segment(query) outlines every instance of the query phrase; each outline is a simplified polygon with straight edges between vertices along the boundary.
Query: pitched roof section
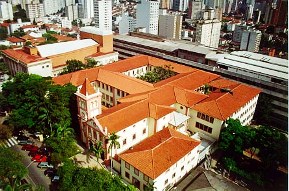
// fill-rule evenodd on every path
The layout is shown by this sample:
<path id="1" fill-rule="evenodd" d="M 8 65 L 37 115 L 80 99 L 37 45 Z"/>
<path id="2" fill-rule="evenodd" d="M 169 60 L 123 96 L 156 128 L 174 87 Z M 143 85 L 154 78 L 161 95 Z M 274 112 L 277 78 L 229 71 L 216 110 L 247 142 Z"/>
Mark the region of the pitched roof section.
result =
<path id="1" fill-rule="evenodd" d="M 146 139 L 132 148 L 119 155 L 121 159 L 127 162 L 143 173 L 150 177 L 151 179 L 155 179 L 163 173 L 183 157 L 198 146 L 200 142 L 180 133 L 173 129 L 169 128 L 165 128 L 152 136 Z"/>
<path id="2" fill-rule="evenodd" d="M 82 40 L 78 40 L 65 42 L 50 44 L 38 46 L 37 47 L 39 53 L 42 57 L 46 57 L 56 55 L 65 53 L 77 50 L 88 47 L 92 46 L 96 46 L 99 44 L 94 41 L 95 40 L 89 39 L 86 39 Z"/>
<path id="3" fill-rule="evenodd" d="M 37 55 L 31 55 L 26 53 L 23 49 L 17 50 L 9 49 L 5 49 L 7 50 L 2 50 L 3 53 L 8 56 L 16 60 L 18 60 L 25 64 L 27 64 L 43 60 L 45 60 L 48 58 L 43 58 Z"/>
<path id="4" fill-rule="evenodd" d="M 229 118 L 233 113 L 237 111 L 243 106 L 250 100 L 252 99 L 261 92 L 261 90 L 244 84 L 240 84 L 237 86 L 229 92 L 221 92 L 217 91 L 210 94 L 208 98 L 202 101 L 191 107 L 191 108 L 218 119 L 223 120 L 223 121 Z"/>
<path id="5" fill-rule="evenodd" d="M 90 82 L 88 78 L 85 78 L 85 79 L 84 83 L 83 83 L 81 88 L 79 92 L 82 94 L 86 96 L 91 95 L 95 93 L 96 93 L 96 92 L 93 87 L 90 83 Z"/>
<path id="6" fill-rule="evenodd" d="M 26 41 L 24 40 L 23 39 L 12 36 L 13 37 L 8 37 L 7 40 L 13 43 L 24 42 Z"/>

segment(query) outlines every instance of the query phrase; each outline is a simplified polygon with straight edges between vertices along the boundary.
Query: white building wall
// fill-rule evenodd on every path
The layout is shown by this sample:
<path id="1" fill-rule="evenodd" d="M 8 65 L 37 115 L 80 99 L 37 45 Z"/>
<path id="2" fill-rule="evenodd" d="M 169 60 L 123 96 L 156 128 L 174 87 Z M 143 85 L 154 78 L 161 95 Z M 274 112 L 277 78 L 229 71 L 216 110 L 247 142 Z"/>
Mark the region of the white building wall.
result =
<path id="1" fill-rule="evenodd" d="M 110 0 L 94 0 L 94 16 L 96 27 L 102 30 L 107 30 L 111 31 L 112 29 L 112 1 Z"/>
<path id="2" fill-rule="evenodd" d="M 143 140 L 148 137 L 148 122 L 147 118 L 144 119 L 120 131 L 116 133 L 120 138 L 119 137 L 120 148 L 118 149 L 115 150 L 117 150 L 117 154 L 119 154 L 127 150 L 137 144 Z M 112 153 L 114 157 L 115 153 L 116 154 L 114 149 Z"/>
<path id="3" fill-rule="evenodd" d="M 136 27 L 136 19 L 127 15 L 128 14 L 123 14 L 121 20 L 119 22 L 119 34 L 128 34 L 129 32 L 133 32 Z"/>
<path id="4" fill-rule="evenodd" d="M 84 7 L 83 5 L 84 9 L 83 7 L 84 13 L 84 18 L 88 18 L 89 19 L 94 17 L 94 3 L 93 5 L 94 1 L 93 3 L 94 0 L 83 0 L 83 3 Z"/>
<path id="5" fill-rule="evenodd" d="M 39 4 L 26 4 L 26 9 L 27 17 L 30 18 L 30 19 L 32 22 L 34 18 L 40 18 L 44 17 L 44 8 L 43 4 L 37 3 Z"/>
<path id="6" fill-rule="evenodd" d="M 131 77 L 136 77 L 144 75 L 149 71 L 148 68 L 148 66 L 142 66 L 142 67 L 131 69 L 133 70 L 129 70 L 125 72 L 122 73 L 124 74 Z"/>
<path id="7" fill-rule="evenodd" d="M 9 20 L 7 19 L 13 20 L 13 15 L 12 4 L 10 3 L 8 3 L 4 1 L 0 1 L 0 18 L 2 18 L 4 20 Z"/>
<path id="8" fill-rule="evenodd" d="M 196 35 L 196 42 L 198 42 L 201 44 L 209 47 L 218 48 L 218 47 L 220 36 L 221 22 L 220 22 L 217 20 L 208 20 L 204 22 L 197 24 Z"/>
<path id="9" fill-rule="evenodd" d="M 43 77 L 49 77 L 49 76 L 53 77 L 52 67 L 52 63 L 50 59 L 48 60 L 41 61 L 34 63 L 32 63 L 28 64 L 28 73 L 31 74 L 37 74 Z"/>
<path id="10" fill-rule="evenodd" d="M 157 120 L 156 125 L 156 132 L 160 131 L 165 128 L 168 127 L 169 123 L 170 120 L 171 122 L 172 117 L 172 113 L 170 113 L 166 115 Z"/>
<path id="11" fill-rule="evenodd" d="M 93 59 L 98 62 L 99 65 L 106 65 L 106 64 L 118 61 L 118 54 L 119 56 L 118 52 L 115 52 L 101 56 L 94 57 Z"/>
<path id="12" fill-rule="evenodd" d="M 136 15 L 136 27 L 142 27 L 146 28 L 146 32 L 152 34 L 156 35 L 158 34 L 158 30 L 159 12 L 159 2 L 157 1 L 152 1 L 142 0 L 140 4 L 137 4 Z"/>
<path id="13" fill-rule="evenodd" d="M 14 31 L 19 29 L 21 27 L 25 25 L 31 25 L 31 22 L 22 22 L 24 23 L 21 22 L 19 23 L 13 23 L 9 25 L 10 32 L 10 34 L 15 32 Z"/>

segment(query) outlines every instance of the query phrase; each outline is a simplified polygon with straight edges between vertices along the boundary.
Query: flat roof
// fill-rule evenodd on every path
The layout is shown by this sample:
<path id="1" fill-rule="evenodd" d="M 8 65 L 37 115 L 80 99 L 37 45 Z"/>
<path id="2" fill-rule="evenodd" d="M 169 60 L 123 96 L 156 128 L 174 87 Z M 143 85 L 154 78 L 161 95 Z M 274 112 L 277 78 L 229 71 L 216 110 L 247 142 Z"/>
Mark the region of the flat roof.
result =
<path id="1" fill-rule="evenodd" d="M 102 30 L 96 27 L 92 26 L 84 26 L 86 27 L 82 27 L 81 26 L 80 31 L 94 34 L 101 35 L 111 35 L 114 33 L 110 30 Z"/>
<path id="2" fill-rule="evenodd" d="M 263 67 L 257 66 L 252 64 L 244 63 L 243 63 L 239 61 L 231 60 L 225 58 L 217 61 L 218 64 L 220 64 L 231 67 L 244 69 L 247 70 L 252 71 L 252 73 L 260 73 L 265 75 L 266 76 L 271 76 L 279 78 L 286 80 L 288 80 L 288 74 L 283 72 L 277 71 Z M 267 64 L 266 62 L 265 64 Z"/>
<path id="3" fill-rule="evenodd" d="M 57 43 L 44 45 L 38 46 L 36 46 L 41 57 L 47 57 L 60 54 L 65 53 L 84 48 L 95 45 L 98 45 L 98 43 L 91 39 L 82 39 L 84 40 L 79 40 L 64 42 Z"/>
<path id="4" fill-rule="evenodd" d="M 213 52 L 214 52 L 214 50 L 210 48 L 199 45 L 192 42 L 181 40 L 174 40 L 176 41 L 170 40 L 166 40 L 162 42 L 155 41 L 139 37 L 124 35 L 115 35 L 114 38 L 115 39 L 121 40 L 129 42 L 136 44 L 140 44 L 141 45 L 159 49 L 161 50 L 165 50 L 171 52 L 172 52 L 179 49 L 185 50 L 202 54 L 207 54 Z"/>

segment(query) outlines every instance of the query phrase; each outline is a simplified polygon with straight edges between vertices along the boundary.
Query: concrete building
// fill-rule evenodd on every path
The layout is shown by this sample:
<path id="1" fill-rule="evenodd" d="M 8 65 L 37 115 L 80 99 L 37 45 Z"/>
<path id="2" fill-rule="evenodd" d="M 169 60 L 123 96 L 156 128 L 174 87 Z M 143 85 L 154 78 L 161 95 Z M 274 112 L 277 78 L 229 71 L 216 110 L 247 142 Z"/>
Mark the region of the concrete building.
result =
<path id="1" fill-rule="evenodd" d="M 137 4 L 136 15 L 136 27 L 141 27 L 145 28 L 146 32 L 151 34 L 158 35 L 158 31 L 159 13 L 159 3 L 158 1 L 142 0 L 140 4 Z"/>
<path id="2" fill-rule="evenodd" d="M 167 13 L 167 10 L 164 10 L 159 16 L 159 36 L 170 39 L 181 39 L 182 23 L 182 15 L 178 13 Z"/>
<path id="3" fill-rule="evenodd" d="M 62 20 L 61 18 L 61 26 L 62 28 L 66 28 L 71 29 L 72 27 L 72 20 L 68 20 L 67 16 L 66 18 L 65 16 Z"/>
<path id="4" fill-rule="evenodd" d="M 94 16 L 95 26 L 98 28 L 102 30 L 112 30 L 112 1 L 110 0 L 94 0 Z"/>
<path id="5" fill-rule="evenodd" d="M 221 22 L 219 20 L 213 19 L 215 20 L 206 20 L 200 21 L 197 23 L 196 32 L 196 37 L 195 42 L 197 42 L 205 46 L 214 48 L 218 48 L 219 43 L 221 26 Z"/>
<path id="6" fill-rule="evenodd" d="M 26 6 L 26 11 L 27 17 L 31 20 L 29 21 L 33 21 L 36 18 L 40 18 L 44 17 L 44 7 L 42 3 L 36 3 L 33 1 L 29 4 L 24 5 Z"/>
<path id="7" fill-rule="evenodd" d="M 251 71 L 252 75 L 245 75 L 244 73 L 240 74 L 237 70 L 233 71 L 226 68 L 217 67 L 217 65 L 211 63 L 211 58 L 216 61 L 219 57 L 223 58 L 223 56 L 215 52 L 212 48 L 204 47 L 185 41 L 175 41 L 171 43 L 169 40 L 159 39 L 155 40 L 139 36 L 130 36 L 118 35 L 114 37 L 114 50 L 119 52 L 120 59 L 140 54 L 144 54 L 179 63 L 196 68 L 219 74 L 231 79 L 243 82 L 263 89 L 264 95 L 270 98 L 273 102 L 278 104 L 272 104 L 273 112 L 271 116 L 274 123 L 270 125 L 282 129 L 287 129 L 288 125 L 288 83 L 287 79 L 279 81 L 281 79 L 266 80 L 262 78 L 258 78 L 258 72 Z M 252 60 L 256 59 L 264 62 L 263 65 L 267 65 L 267 62 L 273 63 L 276 62 L 283 62 L 288 69 L 287 60 L 281 59 L 281 61 L 273 57 L 268 57 L 264 55 L 251 52 L 241 51 L 240 57 L 247 57 Z M 270 71 L 268 71 L 268 75 L 270 76 Z M 256 71 L 260 70 L 258 67 Z M 284 71 L 289 70 L 285 68 Z M 245 64 L 244 67 L 248 67 Z"/>
<path id="8" fill-rule="evenodd" d="M 247 24 L 238 24 L 236 25 L 235 26 L 235 30 L 234 30 L 232 39 L 235 43 L 236 42 L 240 43 L 242 38 L 243 31 L 246 31 L 251 27 L 246 25 Z"/>
<path id="9" fill-rule="evenodd" d="M 65 6 L 65 15 L 68 19 L 68 20 L 72 21 L 78 19 L 78 5 L 74 5 L 73 4 Z"/>
<path id="10" fill-rule="evenodd" d="M 94 17 L 94 0 L 83 0 L 83 4 L 82 2 L 84 14 L 84 18 L 86 18 L 90 19 Z"/>
<path id="11" fill-rule="evenodd" d="M 261 31 L 257 30 L 245 30 L 247 31 L 243 31 L 241 40 L 240 49 L 241 50 L 246 50 L 252 52 L 258 52 L 262 34 Z"/>
<path id="12" fill-rule="evenodd" d="M 194 20 L 202 18 L 201 17 L 201 12 L 204 7 L 205 7 L 202 0 L 191 0 L 190 2 L 189 0 L 188 12 L 188 16 L 189 18 Z"/>
<path id="13" fill-rule="evenodd" d="M 28 73 L 37 74 L 45 77 L 48 76 L 56 76 L 63 71 L 66 65 L 66 61 L 73 59 L 79 60 L 85 63 L 87 59 L 94 59 L 104 64 L 110 63 L 118 60 L 118 54 L 113 53 L 112 44 L 112 34 L 106 34 L 102 31 L 99 31 L 92 33 L 88 30 L 84 28 L 80 33 L 82 40 L 77 40 L 44 45 L 38 46 L 27 46 L 21 49 L 8 49 L 3 51 L 3 56 L 4 62 L 8 63 L 11 74 L 14 75 L 18 72 L 24 72 Z M 98 58 L 99 55 L 102 58 Z"/>
<path id="14" fill-rule="evenodd" d="M 170 6 L 171 1 L 169 0 L 160 0 L 160 3 L 159 8 L 162 9 L 170 9 L 171 5 Z"/>
<path id="15" fill-rule="evenodd" d="M 8 3 L 4 1 L 0 1 L 0 19 L 5 20 L 9 20 L 7 19 L 13 20 L 13 15 L 12 4 L 10 3 Z"/>
<path id="16" fill-rule="evenodd" d="M 121 20 L 119 22 L 119 34 L 128 34 L 129 32 L 133 32 L 136 27 L 136 19 L 133 17 L 128 15 L 128 13 L 123 13 L 122 16 Z"/>
<path id="17" fill-rule="evenodd" d="M 187 1 L 189 0 L 171 0 L 172 4 L 171 2 L 171 9 L 174 11 L 178 11 L 183 12 L 187 10 L 189 2 Z"/>
<path id="18" fill-rule="evenodd" d="M 249 124 L 252 119 L 260 90 L 256 88 L 222 78 L 221 76 L 146 55 L 140 55 L 100 67 L 76 72 L 59 76 L 52 80 L 57 84 L 63 85 L 69 83 L 79 87 L 76 93 L 81 135 L 81 139 L 87 147 L 101 141 L 105 152 L 102 158 L 107 160 L 112 156 L 113 168 L 120 173 L 123 178 L 141 190 L 144 190 L 147 185 L 154 182 L 158 190 L 163 190 L 172 186 L 198 164 L 201 155 L 209 154 L 205 148 L 210 148 L 212 145 L 203 146 L 209 136 L 213 140 L 218 140 L 222 128 L 225 128 L 225 121 L 230 118 L 239 119 L 243 125 Z M 169 64 L 178 75 L 155 84 L 145 82 L 135 77 L 146 73 L 155 67 Z M 108 151 L 109 144 L 106 140 L 114 132 L 119 138 L 120 147 L 112 150 L 112 154 Z M 204 84 L 210 84 L 211 90 L 209 94 L 204 94 Z M 198 133 L 202 137 L 202 141 L 191 138 Z M 110 107 L 105 110 L 103 106 Z"/>
<path id="19" fill-rule="evenodd" d="M 65 7 L 65 3 L 64 1 L 54 0 L 43 0 L 44 10 L 44 14 L 47 15 L 53 14 L 58 12 L 61 9 Z"/>

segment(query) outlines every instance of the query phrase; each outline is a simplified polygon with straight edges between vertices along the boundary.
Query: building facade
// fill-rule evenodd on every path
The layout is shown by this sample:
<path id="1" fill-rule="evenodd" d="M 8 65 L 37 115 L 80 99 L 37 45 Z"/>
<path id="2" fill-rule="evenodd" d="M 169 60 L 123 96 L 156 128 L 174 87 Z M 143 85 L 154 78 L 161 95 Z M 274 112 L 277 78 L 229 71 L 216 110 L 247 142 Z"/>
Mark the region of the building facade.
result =
<path id="1" fill-rule="evenodd" d="M 196 33 L 196 37 L 195 41 L 205 46 L 214 48 L 218 48 L 219 43 L 221 26 L 221 22 L 218 20 L 206 20 L 202 21 L 199 21 L 199 23 L 197 23 Z"/>
<path id="2" fill-rule="evenodd" d="M 249 51 L 252 52 L 258 52 L 262 34 L 261 31 L 257 30 L 245 30 L 247 31 L 243 31 L 241 40 L 240 49 L 241 50 Z"/>
<path id="3" fill-rule="evenodd" d="M 72 21 L 78 19 L 78 5 L 74 5 L 73 4 L 65 6 L 65 15 L 68 19 L 68 20 Z"/>
<path id="4" fill-rule="evenodd" d="M 177 13 L 168 13 L 165 11 L 164 13 L 159 15 L 159 36 L 164 37 L 170 39 L 181 39 L 182 23 L 182 15 Z"/>
<path id="5" fill-rule="evenodd" d="M 9 20 L 7 19 L 13 20 L 13 15 L 12 4 L 10 3 L 8 3 L 4 1 L 0 1 L 0 18 L 4 20 Z"/>
<path id="6" fill-rule="evenodd" d="M 40 18 L 44 17 L 44 7 L 42 3 L 34 3 L 32 0 L 31 4 L 27 4 L 25 5 L 26 7 L 26 13 L 28 18 L 32 21 L 36 18 Z"/>
<path id="7" fill-rule="evenodd" d="M 159 3 L 158 1 L 142 0 L 140 4 L 137 4 L 136 15 L 136 27 L 144 27 L 146 31 L 146 33 L 148 33 L 156 35 L 158 34 L 159 13 Z"/>
<path id="8" fill-rule="evenodd" d="M 94 0 L 94 16 L 95 26 L 101 30 L 112 30 L 112 1 L 110 0 Z"/>

